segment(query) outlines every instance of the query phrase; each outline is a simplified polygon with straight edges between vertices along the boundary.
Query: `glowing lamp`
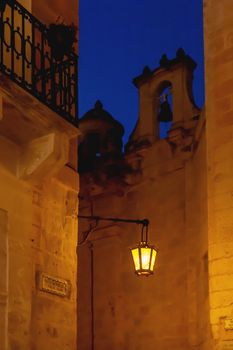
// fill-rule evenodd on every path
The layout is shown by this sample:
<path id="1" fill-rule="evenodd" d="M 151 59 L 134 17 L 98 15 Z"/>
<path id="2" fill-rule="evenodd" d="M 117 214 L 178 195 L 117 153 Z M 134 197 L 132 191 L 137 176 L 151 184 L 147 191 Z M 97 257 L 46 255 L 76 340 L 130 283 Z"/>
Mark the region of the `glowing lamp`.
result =
<path id="1" fill-rule="evenodd" d="M 154 247 L 149 245 L 148 242 L 148 224 L 150 224 L 146 221 L 142 228 L 141 241 L 138 246 L 131 249 L 131 252 L 134 264 L 135 269 L 135 273 L 139 276 L 147 276 L 152 275 L 154 270 L 156 258 L 157 256 L 157 251 Z M 144 241 L 144 229 L 146 229 L 146 238 Z"/>
<path id="2" fill-rule="evenodd" d="M 105 221 L 126 223 L 130 223 L 142 225 L 141 240 L 138 246 L 131 249 L 135 269 L 135 273 L 139 276 L 147 276 L 152 275 L 154 270 L 156 258 L 158 253 L 154 246 L 150 246 L 148 243 L 148 231 L 149 221 L 148 219 L 138 220 L 117 218 L 94 216 L 77 215 L 79 219 L 96 220 L 96 226 L 90 226 L 90 230 L 86 233 L 86 237 L 82 242 L 77 245 L 80 246 L 86 243 L 88 238 L 89 234 L 95 230 L 97 226 L 99 221 Z"/>

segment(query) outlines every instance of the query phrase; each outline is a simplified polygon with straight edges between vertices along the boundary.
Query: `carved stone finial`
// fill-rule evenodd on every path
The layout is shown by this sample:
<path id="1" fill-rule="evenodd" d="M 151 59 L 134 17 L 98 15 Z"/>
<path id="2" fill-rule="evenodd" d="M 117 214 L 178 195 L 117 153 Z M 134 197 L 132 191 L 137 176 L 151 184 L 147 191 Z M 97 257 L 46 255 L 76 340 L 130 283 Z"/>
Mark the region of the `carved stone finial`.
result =
<path id="1" fill-rule="evenodd" d="M 147 76 L 151 75 L 151 69 L 147 66 L 146 65 L 143 69 L 143 76 Z"/>
<path id="2" fill-rule="evenodd" d="M 103 109 L 103 105 L 101 101 L 99 100 L 97 100 L 94 107 L 96 110 L 102 110 Z"/>
<path id="3" fill-rule="evenodd" d="M 186 54 L 183 48 L 179 48 L 176 53 L 176 57 L 180 59 L 187 57 L 186 56 Z"/>
<path id="4" fill-rule="evenodd" d="M 169 59 L 168 59 L 166 54 L 163 54 L 159 62 L 161 67 L 167 67 L 169 64 Z"/>

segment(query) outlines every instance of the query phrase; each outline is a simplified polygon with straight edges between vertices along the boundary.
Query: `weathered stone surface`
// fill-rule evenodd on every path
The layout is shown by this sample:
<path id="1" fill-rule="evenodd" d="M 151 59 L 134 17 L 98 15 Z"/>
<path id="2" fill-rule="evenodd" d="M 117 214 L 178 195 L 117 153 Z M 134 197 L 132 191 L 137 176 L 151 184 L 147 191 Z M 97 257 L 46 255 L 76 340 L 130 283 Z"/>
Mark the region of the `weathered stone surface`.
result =
<path id="1" fill-rule="evenodd" d="M 7 350 L 7 345 L 8 317 L 7 312 L 8 314 L 8 255 L 8 221 L 7 212 L 1 209 L 0 210 L 0 271 L 1 269 L 0 278 L 0 348 L 3 350 Z"/>
<path id="2" fill-rule="evenodd" d="M 210 312 L 212 331 L 213 336 L 216 341 L 214 349 L 224 349 L 231 348 L 228 342 L 224 341 L 228 335 L 226 332 L 220 331 L 221 323 L 221 318 L 231 316 L 233 311 L 232 306 L 233 301 L 232 266 L 233 247 L 232 242 L 232 215 L 233 169 L 232 165 L 233 145 L 232 141 L 233 125 L 232 103 L 233 89 L 232 83 L 233 79 L 232 61 L 233 43 L 231 39 L 232 33 L 233 7 L 231 1 L 225 0 L 222 1 L 204 0 L 205 57 L 206 85 L 206 102 L 207 138 L 208 152 L 207 156 L 208 168 L 208 229 L 209 251 L 210 265 L 209 263 L 210 289 Z"/>
<path id="3" fill-rule="evenodd" d="M 100 222 L 89 238 L 91 245 L 81 246 L 78 251 L 79 261 L 79 292 L 78 323 L 79 327 L 78 346 L 82 349 L 90 349 L 93 337 L 96 349 L 125 349 L 130 350 L 153 349 L 208 349 L 209 326 L 207 211 L 207 181 L 205 129 L 203 120 L 191 125 L 188 133 L 184 122 L 186 117 L 180 109 L 175 118 L 180 118 L 182 127 L 174 129 L 170 139 L 158 140 L 156 133 L 151 137 L 155 141 L 141 149 L 131 150 L 125 156 L 125 162 L 131 165 L 134 171 L 127 176 L 131 181 L 119 184 L 109 179 L 106 186 L 98 186 L 98 192 L 94 190 L 98 174 L 81 175 L 80 214 L 89 215 L 92 209 L 94 214 L 108 217 L 139 218 L 147 217 L 150 221 L 149 234 L 149 242 L 159 248 L 154 277 L 140 278 L 134 274 L 129 248 L 135 246 L 140 239 L 140 227 L 127 224 L 107 224 Z M 141 126 L 137 128 L 136 134 L 155 130 L 156 124 L 150 129 L 149 111 L 152 102 L 148 96 L 148 86 L 141 86 Z M 80 220 L 79 227 L 81 232 L 88 232 L 88 225 Z M 185 150 L 186 142 L 193 145 L 196 136 L 195 149 Z M 179 74 L 173 73 L 172 77 L 177 83 Z M 199 126 L 197 137 L 194 129 Z M 190 106 L 186 99 L 186 106 L 188 110 Z M 123 195 L 119 196 L 119 186 Z M 158 82 L 155 77 L 154 88 Z M 176 95 L 178 100 L 183 98 Z"/>
<path id="4" fill-rule="evenodd" d="M 79 189 L 78 175 L 75 166 L 67 169 L 66 162 L 75 165 L 77 158 L 76 150 L 77 142 L 70 142 L 79 134 L 78 130 L 36 99 L 27 93 L 5 76 L 1 74 L 0 94 L 0 205 L 0 350 L 76 349 L 76 335 L 77 331 L 76 322 L 76 290 L 77 268 L 76 249 L 78 236 L 77 217 L 77 196 Z M 68 281 L 70 286 L 69 294 L 65 298 L 39 290 L 36 278 L 38 270 L 48 274 Z"/>

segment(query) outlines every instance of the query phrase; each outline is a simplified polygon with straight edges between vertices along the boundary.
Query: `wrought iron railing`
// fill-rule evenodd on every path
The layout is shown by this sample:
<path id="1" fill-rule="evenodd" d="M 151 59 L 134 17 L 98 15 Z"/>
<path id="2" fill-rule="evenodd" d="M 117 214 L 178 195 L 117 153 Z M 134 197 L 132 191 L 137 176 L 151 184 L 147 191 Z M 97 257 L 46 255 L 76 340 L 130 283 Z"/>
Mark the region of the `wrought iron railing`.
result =
<path id="1" fill-rule="evenodd" d="M 23 7 L 17 0 L 0 0 L 0 70 L 10 77 L 14 81 L 57 113 L 65 118 L 74 124 L 77 124 L 77 81 L 78 77 L 77 66 L 77 55 L 73 52 L 64 56 L 63 60 L 58 61 L 54 56 L 51 48 L 48 43 L 48 28 Z"/>

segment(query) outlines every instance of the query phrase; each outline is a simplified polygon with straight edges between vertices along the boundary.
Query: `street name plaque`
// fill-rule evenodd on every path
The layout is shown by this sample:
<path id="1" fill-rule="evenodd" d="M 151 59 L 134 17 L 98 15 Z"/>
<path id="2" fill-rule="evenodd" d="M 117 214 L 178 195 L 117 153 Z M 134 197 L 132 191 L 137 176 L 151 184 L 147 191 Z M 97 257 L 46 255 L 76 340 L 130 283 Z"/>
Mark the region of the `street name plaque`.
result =
<path id="1" fill-rule="evenodd" d="M 64 297 L 68 297 L 70 293 L 70 283 L 66 280 L 49 275 L 45 273 L 40 272 L 39 275 L 39 290 L 59 296 Z"/>

